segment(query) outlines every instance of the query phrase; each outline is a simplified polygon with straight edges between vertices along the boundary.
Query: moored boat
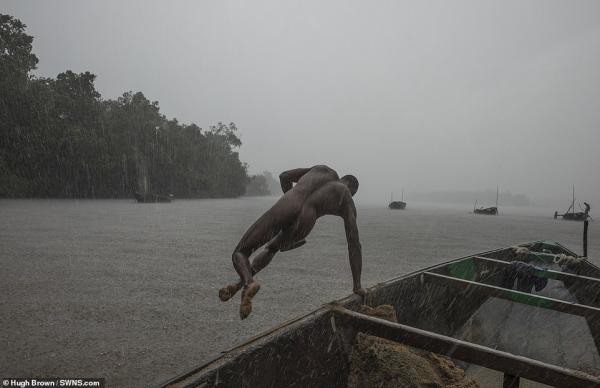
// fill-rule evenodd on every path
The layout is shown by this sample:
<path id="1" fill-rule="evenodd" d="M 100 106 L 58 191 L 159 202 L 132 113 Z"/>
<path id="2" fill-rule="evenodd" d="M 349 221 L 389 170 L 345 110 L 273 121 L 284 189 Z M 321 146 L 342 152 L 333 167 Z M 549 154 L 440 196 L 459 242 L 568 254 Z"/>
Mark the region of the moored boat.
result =
<path id="1" fill-rule="evenodd" d="M 564 220 L 579 221 L 584 221 L 587 219 L 588 215 L 584 212 L 572 212 L 566 213 L 561 215 L 556 212 L 554 218 L 556 218 L 559 216 L 563 218 Z"/>
<path id="2" fill-rule="evenodd" d="M 496 207 L 489 207 L 485 208 L 481 207 L 482 208 L 476 208 L 472 211 L 476 214 L 493 215 L 497 215 L 498 213 L 498 208 Z"/>
<path id="3" fill-rule="evenodd" d="M 498 207 L 499 189 L 497 185 L 496 201 L 496 205 L 491 207 L 483 207 L 477 208 L 477 200 L 475 203 L 473 211 L 474 214 L 493 215 L 498 215 Z"/>
<path id="4" fill-rule="evenodd" d="M 403 194 L 404 190 L 402 188 L 402 193 L 401 200 L 399 201 L 394 201 L 393 198 L 393 192 L 391 195 L 390 201 L 389 206 L 388 204 L 389 209 L 398 209 L 402 210 L 406 208 L 406 202 L 403 201 Z"/>
<path id="5" fill-rule="evenodd" d="M 585 211 L 579 212 L 575 212 L 575 197 L 574 184 L 573 187 L 572 202 L 568 210 L 564 214 L 560 214 L 556 210 L 554 214 L 554 220 L 561 216 L 563 220 L 580 221 L 586 221 L 589 217 L 589 213 L 590 207 L 588 203 L 584 202 L 586 208 Z"/>
<path id="6" fill-rule="evenodd" d="M 393 201 L 387 206 L 391 209 L 405 209 L 406 207 L 406 203 L 402 201 Z"/>
<path id="7" fill-rule="evenodd" d="M 418 349 L 450 357 L 484 388 L 492 378 L 506 386 L 517 387 L 522 379 L 553 386 L 600 387 L 600 299 L 600 269 L 558 243 L 538 241 L 481 253 L 450 261 L 383 282 L 371 288 L 365 300 L 355 294 L 324 306 L 306 315 L 280 325 L 224 353 L 218 357 L 161 385 L 167 387 L 348 387 L 352 351 L 359 333 L 380 337 Z M 363 303 L 371 306 L 392 305 L 398 322 L 390 322 L 360 313 Z"/>
<path id="8" fill-rule="evenodd" d="M 172 195 L 167 195 L 169 196 L 148 193 L 144 193 L 144 194 L 138 192 L 134 192 L 134 197 L 138 203 L 170 203 L 172 198 Z"/>

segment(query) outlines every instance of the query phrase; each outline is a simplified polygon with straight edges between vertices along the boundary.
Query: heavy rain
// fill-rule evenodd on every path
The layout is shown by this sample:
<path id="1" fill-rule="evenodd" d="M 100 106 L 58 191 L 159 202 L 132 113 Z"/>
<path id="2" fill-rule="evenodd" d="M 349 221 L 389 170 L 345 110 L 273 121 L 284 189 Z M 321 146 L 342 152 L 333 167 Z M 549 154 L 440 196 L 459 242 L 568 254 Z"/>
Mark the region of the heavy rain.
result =
<path id="1" fill-rule="evenodd" d="M 0 320 L 0 376 L 3 386 L 32 386 L 32 382 L 81 387 L 83 380 L 109 387 L 187 386 L 204 387 L 493 387 L 600 386 L 600 234 L 595 217 L 600 204 L 599 154 L 600 134 L 600 3 L 593 1 L 348 1 L 164 2 L 55 0 L 51 2 L 4 0 L 0 3 Z"/>

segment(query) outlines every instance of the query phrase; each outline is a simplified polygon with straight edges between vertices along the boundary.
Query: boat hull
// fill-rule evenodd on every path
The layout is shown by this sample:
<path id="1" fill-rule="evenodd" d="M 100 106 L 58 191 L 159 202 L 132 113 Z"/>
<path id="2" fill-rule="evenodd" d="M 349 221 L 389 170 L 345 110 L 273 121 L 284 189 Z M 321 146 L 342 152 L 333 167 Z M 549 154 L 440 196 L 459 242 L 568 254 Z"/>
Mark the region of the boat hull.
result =
<path id="1" fill-rule="evenodd" d="M 582 212 L 577 212 L 573 213 L 566 213 L 562 215 L 563 220 L 580 221 L 584 221 L 588 218 L 587 217 L 586 213 Z"/>
<path id="2" fill-rule="evenodd" d="M 529 251 L 520 257 L 512 247 L 481 253 L 450 261 L 381 283 L 371 288 L 365 302 L 370 306 L 391 305 L 395 310 L 398 323 L 385 322 L 357 313 L 363 300 L 356 295 L 351 295 L 272 329 L 247 342 L 225 352 L 213 360 L 161 385 L 168 387 L 270 387 L 274 386 L 299 387 L 312 386 L 347 387 L 350 367 L 350 356 L 356 335 L 361 332 L 382 337 L 428 351 L 446 355 L 469 365 L 481 366 L 502 372 L 511 378 L 518 376 L 554 386 L 588 387 L 600 385 L 597 379 L 577 369 L 582 347 L 591 344 L 596 352 L 600 344 L 600 300 L 596 300 L 600 290 L 600 269 L 585 260 L 579 261 L 563 273 L 553 259 L 559 254 L 577 256 L 560 244 L 538 241 L 520 245 Z M 494 316 L 480 314 L 487 308 L 496 309 L 498 303 L 509 304 L 508 312 L 523 309 L 528 319 L 517 321 L 522 331 L 534 318 L 543 322 L 546 316 L 558 315 L 563 319 L 578 315 L 577 325 L 569 327 L 569 336 L 557 332 L 556 338 L 568 338 L 560 352 L 546 352 L 533 346 L 539 343 L 544 344 L 553 333 L 539 333 L 521 342 L 519 333 L 512 333 L 507 338 L 516 337 L 515 343 L 532 343 L 533 349 L 512 351 L 495 335 L 491 338 L 473 336 L 483 331 L 473 325 L 485 318 L 502 328 L 507 322 L 497 322 Z M 538 272 L 552 280 L 552 289 L 559 286 L 580 304 L 500 287 L 506 268 L 512 261 L 523 261 L 547 268 Z M 553 330 L 554 322 L 550 321 L 547 330 Z M 553 356 L 559 353 L 561 358 L 554 362 Z M 538 357 L 548 357 L 540 361 Z"/>
<path id="3" fill-rule="evenodd" d="M 168 196 L 161 195 L 155 194 L 148 194 L 134 193 L 134 197 L 138 203 L 170 203 L 172 199 Z"/>
<path id="4" fill-rule="evenodd" d="M 395 209 L 402 210 L 406 208 L 406 203 L 402 201 L 393 201 L 387 206 L 391 209 Z"/>
<path id="5" fill-rule="evenodd" d="M 476 214 L 491 215 L 496 215 L 498 214 L 498 210 L 497 207 L 487 207 L 489 208 L 484 208 L 474 209 L 474 213 Z"/>

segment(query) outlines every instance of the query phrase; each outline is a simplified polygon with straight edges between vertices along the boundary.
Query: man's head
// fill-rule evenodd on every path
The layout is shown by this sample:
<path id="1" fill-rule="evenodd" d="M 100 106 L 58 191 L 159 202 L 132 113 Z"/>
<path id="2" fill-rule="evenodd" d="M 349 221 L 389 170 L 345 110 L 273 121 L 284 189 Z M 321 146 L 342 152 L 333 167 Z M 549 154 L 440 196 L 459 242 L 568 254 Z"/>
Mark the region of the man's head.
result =
<path id="1" fill-rule="evenodd" d="M 350 191 L 352 196 L 354 196 L 358 189 L 359 185 L 359 183 L 356 177 L 352 175 L 345 175 L 339 180 L 348 187 Z"/>

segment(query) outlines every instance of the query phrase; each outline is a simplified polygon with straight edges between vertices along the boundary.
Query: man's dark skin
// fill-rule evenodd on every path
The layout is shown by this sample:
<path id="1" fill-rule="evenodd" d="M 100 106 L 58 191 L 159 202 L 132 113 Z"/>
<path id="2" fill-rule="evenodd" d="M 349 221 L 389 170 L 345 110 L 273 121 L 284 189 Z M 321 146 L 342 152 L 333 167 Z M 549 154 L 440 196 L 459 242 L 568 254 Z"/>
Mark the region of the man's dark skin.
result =
<path id="1" fill-rule="evenodd" d="M 287 171 L 280 174 L 280 183 L 284 195 L 246 231 L 234 251 L 232 258 L 234 267 L 241 280 L 237 283 L 228 285 L 219 291 L 219 296 L 222 301 L 227 301 L 243 286 L 240 316 L 243 320 L 250 314 L 252 307 L 251 301 L 261 286 L 253 279 L 254 275 L 267 266 L 277 252 L 282 252 L 300 247 L 305 244 L 305 237 L 310 233 L 319 217 L 326 215 L 334 215 L 343 217 L 348 247 L 350 264 L 353 280 L 353 292 L 364 296 L 366 292 L 361 286 L 362 255 L 356 220 L 356 209 L 352 198 L 358 188 L 358 182 L 354 176 L 346 175 L 340 179 L 334 170 L 324 165 L 320 165 L 309 168 L 301 168 Z M 264 245 L 264 249 L 254 257 L 251 265 L 249 259 L 250 255 Z"/>

